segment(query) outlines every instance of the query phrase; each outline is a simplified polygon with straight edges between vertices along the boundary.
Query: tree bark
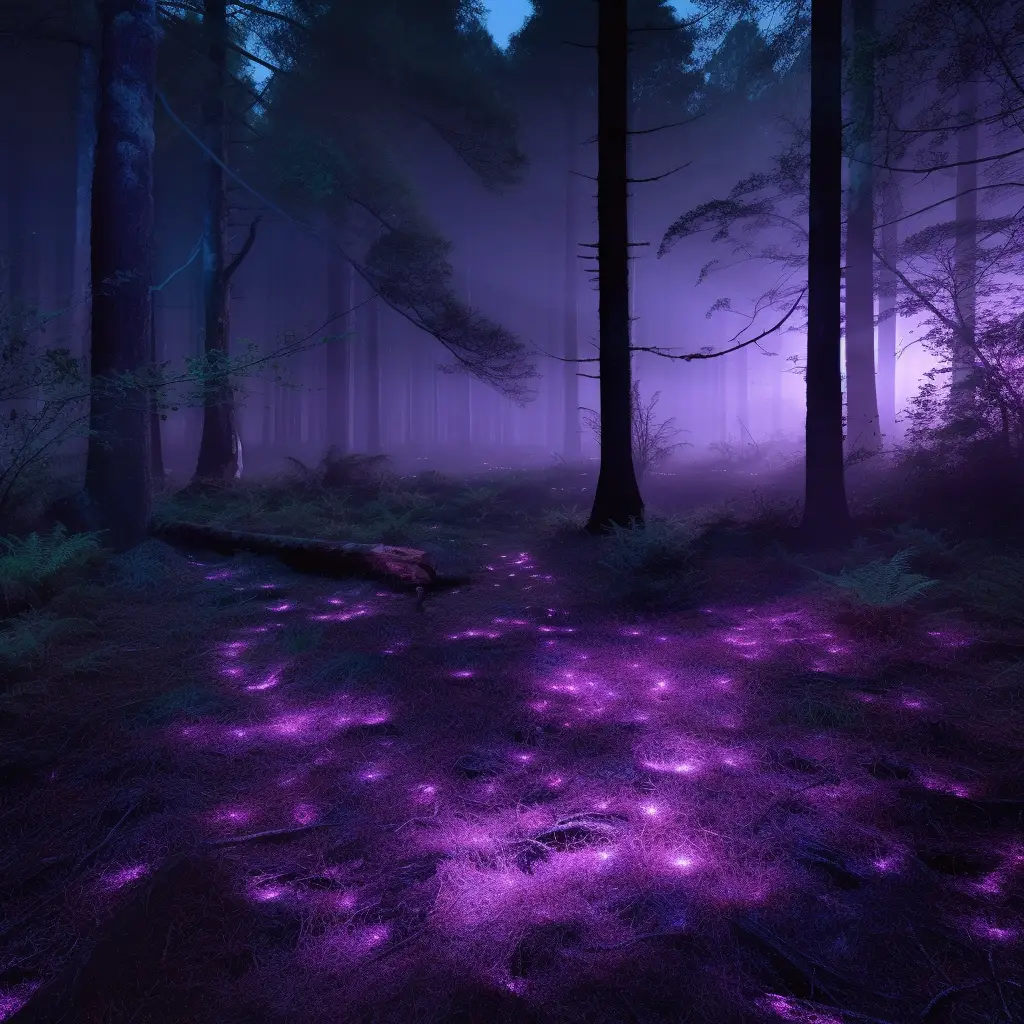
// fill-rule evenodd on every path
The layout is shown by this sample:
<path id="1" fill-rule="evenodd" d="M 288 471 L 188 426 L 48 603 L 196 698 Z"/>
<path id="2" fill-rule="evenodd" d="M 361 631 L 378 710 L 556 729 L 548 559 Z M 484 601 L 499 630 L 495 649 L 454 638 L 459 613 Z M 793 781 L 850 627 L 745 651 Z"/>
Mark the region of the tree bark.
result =
<path id="1" fill-rule="evenodd" d="M 370 455 L 380 453 L 382 445 L 380 385 L 380 345 L 379 322 L 379 298 L 374 294 L 366 306 L 367 337 L 365 342 L 367 351 L 366 412 L 367 421 L 366 426 L 367 451 Z"/>
<path id="2" fill-rule="evenodd" d="M 158 406 L 156 393 L 150 392 L 148 402 L 149 411 L 150 455 L 151 474 L 154 488 L 161 491 L 166 481 L 166 477 L 163 457 L 161 427 L 161 416 Z M 151 294 L 151 315 L 149 357 L 152 365 L 156 366 L 158 362 L 157 311 L 156 298 L 157 294 L 154 290 Z"/>
<path id="3" fill-rule="evenodd" d="M 812 544 L 841 539 L 851 528 L 845 488 L 843 452 L 843 412 L 841 370 L 841 263 L 842 171 L 842 9 L 834 0 L 812 0 L 811 22 L 811 107 L 808 284 L 806 458 L 805 502 L 801 530 Z"/>
<path id="4" fill-rule="evenodd" d="M 253 533 L 188 522 L 164 522 L 154 526 L 153 535 L 196 547 L 223 553 L 245 552 L 274 556 L 300 570 L 327 575 L 364 575 L 396 582 L 405 586 L 431 586 L 438 577 L 429 555 L 422 550 L 392 545 L 347 542 L 332 540 Z"/>
<path id="5" fill-rule="evenodd" d="M 850 452 L 860 450 L 877 451 L 881 445 L 875 375 L 874 328 L 874 178 L 873 168 L 875 0 L 853 0 L 853 20 L 854 42 L 852 96 L 854 131 L 854 149 L 849 164 L 849 195 L 847 225 L 845 304 L 846 318 L 847 445 Z"/>
<path id="6" fill-rule="evenodd" d="M 880 428 L 883 433 L 893 439 L 896 429 L 896 360 L 898 319 L 896 308 L 898 293 L 898 278 L 887 265 L 895 264 L 898 244 L 898 224 L 890 222 L 901 216 L 902 210 L 898 186 L 891 172 L 886 175 L 880 187 L 883 225 L 880 232 L 883 262 L 879 269 L 878 290 L 878 349 L 877 386 Z"/>
<path id="7" fill-rule="evenodd" d="M 204 351 L 211 369 L 222 366 L 229 354 L 229 281 L 226 273 L 225 242 L 227 219 L 226 175 L 222 166 L 212 159 L 206 158 L 207 190 L 203 245 Z M 231 481 L 238 475 L 238 443 L 231 383 L 226 374 L 213 373 L 207 386 L 203 410 L 202 433 L 194 479 L 199 480 Z M 227 155 L 226 68 L 228 30 L 225 0 L 205 0 L 203 24 L 209 75 L 203 106 L 203 132 L 205 145 L 224 164 Z"/>
<path id="8" fill-rule="evenodd" d="M 971 398 L 970 382 L 974 369 L 976 297 L 977 231 L 977 167 L 979 130 L 977 122 L 978 84 L 968 69 L 959 90 L 961 123 L 965 126 L 957 136 L 956 200 L 955 207 L 956 226 L 954 275 L 957 307 L 959 313 L 960 333 L 954 344 L 950 401 L 954 408 L 968 406 Z"/>
<path id="9" fill-rule="evenodd" d="M 154 210 L 153 196 L 154 105 L 158 30 L 155 0 L 107 0 L 102 9 L 102 54 L 99 70 L 99 106 L 92 197 L 92 325 L 90 437 L 85 484 L 97 521 L 116 550 L 125 550 L 145 537 L 152 501 L 147 390 L 140 387 L 121 391 L 110 386 L 110 375 L 144 372 L 149 359 Z"/>
<path id="10" fill-rule="evenodd" d="M 577 258 L 578 234 L 576 169 L 578 145 L 576 134 L 576 95 L 570 88 L 566 100 L 566 120 L 565 131 L 566 153 L 565 208 L 564 288 L 563 292 L 564 314 L 564 413 L 563 456 L 567 461 L 579 461 L 581 457 L 581 442 L 579 422 L 579 390 L 578 365 L 575 361 L 578 357 L 578 286 L 579 262 Z"/>
<path id="11" fill-rule="evenodd" d="M 336 250 L 332 250 L 329 263 L 328 316 L 344 313 L 339 334 L 326 343 L 326 431 L 328 445 L 337 447 L 343 454 L 352 449 L 350 425 L 351 397 L 351 373 L 350 368 L 354 299 L 354 274 L 352 266 Z"/>
<path id="12" fill-rule="evenodd" d="M 88 356 L 91 312 L 90 275 L 90 252 L 92 179 L 95 161 L 98 102 L 98 66 L 97 55 L 98 37 L 95 4 L 89 0 L 81 0 L 74 7 L 75 31 L 88 43 L 79 48 L 75 116 L 75 137 L 76 147 L 74 237 L 71 256 L 70 317 L 71 351 Z M 85 439 L 75 438 L 69 446 L 69 452 L 80 458 L 86 451 Z"/>
<path id="13" fill-rule="evenodd" d="M 600 466 L 594 503 L 586 528 L 589 533 L 606 532 L 613 524 L 625 527 L 643 522 L 644 506 L 634 472 L 631 439 L 631 367 L 629 297 L 628 171 L 628 113 L 630 85 L 628 71 L 628 0 L 600 0 L 598 7 L 598 133 L 598 217 L 600 417 L 601 427 Z"/>

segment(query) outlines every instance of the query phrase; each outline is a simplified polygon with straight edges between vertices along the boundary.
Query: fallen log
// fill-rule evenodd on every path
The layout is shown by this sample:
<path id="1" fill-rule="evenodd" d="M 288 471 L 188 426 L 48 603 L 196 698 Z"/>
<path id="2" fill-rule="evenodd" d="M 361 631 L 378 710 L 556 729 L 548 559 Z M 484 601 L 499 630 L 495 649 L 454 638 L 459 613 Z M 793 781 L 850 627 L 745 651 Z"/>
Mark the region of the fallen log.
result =
<path id="1" fill-rule="evenodd" d="M 233 554 L 241 551 L 275 557 L 301 571 L 333 576 L 359 575 L 379 579 L 404 588 L 430 588 L 438 582 L 438 575 L 427 553 L 418 549 L 380 544 L 370 544 L 245 532 L 186 522 L 165 521 L 151 525 L 151 534 L 161 539 L 225 554 Z"/>

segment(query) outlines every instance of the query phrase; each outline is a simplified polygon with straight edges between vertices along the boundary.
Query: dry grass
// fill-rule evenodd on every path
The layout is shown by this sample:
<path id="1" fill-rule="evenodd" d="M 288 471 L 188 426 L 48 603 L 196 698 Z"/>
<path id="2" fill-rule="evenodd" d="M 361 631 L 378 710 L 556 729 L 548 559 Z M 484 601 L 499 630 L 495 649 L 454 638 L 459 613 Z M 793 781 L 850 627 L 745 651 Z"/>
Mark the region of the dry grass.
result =
<path id="1" fill-rule="evenodd" d="M 429 597 L 421 614 L 412 598 L 365 585 L 297 576 L 261 559 L 197 560 L 152 543 L 49 610 L 86 621 L 92 630 L 54 637 L 37 667 L 0 696 L 2 717 L 0 1019 L 39 985 L 61 1006 L 60 971 L 74 966 L 87 981 L 68 1018 L 84 1022 L 380 1022 L 591 1024 L 644 1021 L 993 1022 L 1024 1012 L 1019 971 L 1024 883 L 1020 636 L 970 624 L 938 601 L 885 614 L 843 602 L 775 549 L 698 555 L 706 605 L 668 612 L 622 606 L 598 562 L 602 542 L 499 529 L 448 481 L 427 481 L 468 514 L 457 556 L 478 566 L 474 585 Z M 567 502 L 544 482 L 551 508 Z"/>

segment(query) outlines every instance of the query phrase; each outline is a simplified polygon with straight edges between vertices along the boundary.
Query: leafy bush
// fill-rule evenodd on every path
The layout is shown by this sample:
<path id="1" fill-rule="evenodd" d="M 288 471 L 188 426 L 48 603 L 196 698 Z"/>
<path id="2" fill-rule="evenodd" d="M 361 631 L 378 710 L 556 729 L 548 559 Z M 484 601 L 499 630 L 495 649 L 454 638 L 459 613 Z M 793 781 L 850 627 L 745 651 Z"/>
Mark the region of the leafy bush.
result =
<path id="1" fill-rule="evenodd" d="M 108 568 L 115 582 L 131 589 L 145 590 L 162 588 L 180 575 L 183 559 L 171 546 L 161 541 L 147 540 L 141 544 L 112 558 L 108 564 Z"/>
<path id="2" fill-rule="evenodd" d="M 79 571 L 96 560 L 102 550 L 97 540 L 98 534 L 88 533 L 68 536 L 63 525 L 57 525 L 49 536 L 44 536 L 34 533 L 25 538 L 0 538 L 0 596 L 8 607 L 27 601 L 34 602 L 47 598 Z"/>
<path id="3" fill-rule="evenodd" d="M 1010 556 L 993 556 L 982 560 L 958 587 L 965 602 L 971 610 L 982 618 L 1002 624 L 1017 626 L 1024 625 L 1024 559 Z"/>
<path id="4" fill-rule="evenodd" d="M 88 622 L 78 619 L 62 618 L 46 610 L 32 610 L 0 621 L 0 678 L 37 668 L 45 659 L 50 643 L 60 637 L 91 628 Z"/>
<path id="5" fill-rule="evenodd" d="M 305 485 L 335 490 L 359 490 L 374 489 L 393 479 L 394 475 L 389 467 L 389 457 L 385 454 L 342 453 L 336 446 L 331 446 L 321 459 L 316 468 L 310 468 L 294 457 L 289 457 L 295 480 Z"/>
<path id="6" fill-rule="evenodd" d="M 42 508 L 32 508 L 54 496 L 50 493 L 54 464 L 68 441 L 88 436 L 88 414 L 84 401 L 90 391 L 83 363 L 66 348 L 47 348 L 42 337 L 48 320 L 54 318 L 31 309 L 0 308 L 0 525 L 28 519 Z"/>
<path id="7" fill-rule="evenodd" d="M 910 572 L 908 568 L 909 561 L 914 553 L 911 549 L 898 552 L 891 560 L 880 559 L 854 569 L 843 569 L 837 576 L 813 570 L 816 575 L 852 595 L 859 603 L 875 607 L 890 607 L 903 605 L 935 585 L 936 581 L 917 573 Z"/>
<path id="8" fill-rule="evenodd" d="M 598 564 L 608 573 L 615 594 L 627 603 L 637 605 L 660 603 L 688 603 L 693 597 L 699 577 L 694 565 L 696 558 L 695 544 L 700 528 L 682 518 L 650 519 L 646 524 L 633 524 L 629 527 L 612 526 L 610 536 L 604 541 L 606 548 Z"/>
<path id="9" fill-rule="evenodd" d="M 548 510 L 540 516 L 538 523 L 538 529 L 542 536 L 549 537 L 564 536 L 582 531 L 587 521 L 587 512 L 577 506 L 564 506 L 557 509 Z"/>

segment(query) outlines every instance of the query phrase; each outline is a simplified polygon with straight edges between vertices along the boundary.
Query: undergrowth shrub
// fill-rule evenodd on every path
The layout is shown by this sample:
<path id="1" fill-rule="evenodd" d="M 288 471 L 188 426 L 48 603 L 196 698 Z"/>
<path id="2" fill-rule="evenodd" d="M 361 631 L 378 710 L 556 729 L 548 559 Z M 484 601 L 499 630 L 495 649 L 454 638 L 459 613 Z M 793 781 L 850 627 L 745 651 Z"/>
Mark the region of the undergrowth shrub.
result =
<path id="1" fill-rule="evenodd" d="M 46 610 L 32 609 L 18 615 L 0 620 L 0 681 L 5 677 L 13 678 L 20 673 L 37 669 L 45 660 L 51 644 L 56 640 L 91 628 L 91 624 L 84 620 L 64 617 Z"/>
<path id="2" fill-rule="evenodd" d="M 1024 626 L 1024 559 L 1011 556 L 991 556 L 980 561 L 959 584 L 957 589 L 968 609 L 980 618 L 999 624 L 1016 627 Z"/>
<path id="3" fill-rule="evenodd" d="M 677 518 L 652 519 L 641 525 L 634 523 L 627 527 L 613 525 L 610 534 L 604 541 L 606 546 L 598 565 L 606 571 L 613 595 L 627 604 L 643 606 L 657 604 L 687 604 L 695 598 L 701 578 L 695 565 L 697 554 L 695 546 L 700 529 L 689 521 Z"/>
<path id="4" fill-rule="evenodd" d="M 862 605 L 880 608 L 888 608 L 903 605 L 937 584 L 937 581 L 909 570 L 909 562 L 913 554 L 912 550 L 903 550 L 888 560 L 880 559 L 853 569 L 844 569 L 837 575 L 811 570 L 820 578 L 842 591 Z"/>
<path id="5" fill-rule="evenodd" d="M 289 456 L 288 461 L 293 465 L 292 480 L 308 487 L 318 487 L 334 490 L 373 490 L 393 480 L 394 474 L 390 467 L 389 455 L 383 454 L 343 453 L 335 446 L 331 446 L 315 468 L 308 467 L 298 459 Z"/>
<path id="6" fill-rule="evenodd" d="M 537 522 L 537 529 L 541 536 L 551 538 L 569 535 L 582 531 L 586 524 L 588 517 L 586 511 L 576 506 L 564 506 L 556 509 L 551 509 L 541 514 Z"/>
<path id="7" fill-rule="evenodd" d="M 106 568 L 115 583 L 128 588 L 140 590 L 161 589 L 179 577 L 184 560 L 171 546 L 161 541 L 150 539 L 110 559 Z"/>
<path id="8" fill-rule="evenodd" d="M 68 535 L 64 527 L 58 524 L 49 535 L 31 534 L 27 538 L 0 537 L 0 597 L 7 608 L 28 602 L 32 603 L 45 600 L 80 574 L 83 569 L 92 564 L 101 556 L 102 549 L 95 533 Z"/>

